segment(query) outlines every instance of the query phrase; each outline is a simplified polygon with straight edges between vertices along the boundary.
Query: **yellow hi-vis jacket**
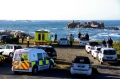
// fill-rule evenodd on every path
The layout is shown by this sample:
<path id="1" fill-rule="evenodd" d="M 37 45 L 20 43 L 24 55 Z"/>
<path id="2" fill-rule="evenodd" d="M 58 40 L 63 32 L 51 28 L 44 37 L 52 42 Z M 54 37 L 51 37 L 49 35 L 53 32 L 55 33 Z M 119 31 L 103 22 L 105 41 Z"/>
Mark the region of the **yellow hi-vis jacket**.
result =
<path id="1" fill-rule="evenodd" d="M 27 40 L 28 42 L 30 39 L 28 35 Z"/>

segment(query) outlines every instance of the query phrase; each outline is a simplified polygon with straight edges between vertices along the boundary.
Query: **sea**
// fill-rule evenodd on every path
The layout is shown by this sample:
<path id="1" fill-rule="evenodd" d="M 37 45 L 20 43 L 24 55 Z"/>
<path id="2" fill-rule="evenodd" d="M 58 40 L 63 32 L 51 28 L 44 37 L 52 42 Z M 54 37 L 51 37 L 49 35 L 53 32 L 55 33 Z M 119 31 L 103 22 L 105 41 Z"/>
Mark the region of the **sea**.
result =
<path id="1" fill-rule="evenodd" d="M 104 39 L 106 40 L 110 37 L 115 41 L 120 41 L 120 30 L 115 30 L 100 29 L 84 28 L 67 28 L 66 25 L 73 20 L 0 20 L 0 32 L 4 31 L 5 30 L 10 30 L 19 31 L 29 34 L 29 35 L 34 36 L 35 31 L 41 29 L 50 30 L 52 35 L 54 35 L 56 33 L 58 37 L 59 38 L 57 39 L 62 38 L 69 36 L 71 34 L 73 34 L 75 39 L 76 41 L 78 37 L 78 33 L 81 32 L 83 34 L 84 34 L 88 33 L 90 38 L 90 40 L 100 41 Z M 104 26 L 107 27 L 118 27 L 120 29 L 120 20 L 74 20 L 74 22 L 80 22 L 82 24 L 86 22 L 94 21 L 99 22 L 104 22 Z M 54 39 L 54 36 L 51 38 Z"/>

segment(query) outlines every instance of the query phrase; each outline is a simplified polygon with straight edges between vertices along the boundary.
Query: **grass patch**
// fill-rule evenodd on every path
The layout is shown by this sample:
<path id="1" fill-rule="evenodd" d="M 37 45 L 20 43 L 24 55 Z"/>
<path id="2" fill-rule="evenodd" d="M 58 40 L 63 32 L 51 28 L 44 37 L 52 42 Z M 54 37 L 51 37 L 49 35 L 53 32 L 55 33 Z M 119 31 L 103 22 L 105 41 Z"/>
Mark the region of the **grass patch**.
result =
<path id="1" fill-rule="evenodd" d="M 120 41 L 115 41 L 113 44 L 113 46 L 117 52 L 119 60 L 120 58 Z"/>

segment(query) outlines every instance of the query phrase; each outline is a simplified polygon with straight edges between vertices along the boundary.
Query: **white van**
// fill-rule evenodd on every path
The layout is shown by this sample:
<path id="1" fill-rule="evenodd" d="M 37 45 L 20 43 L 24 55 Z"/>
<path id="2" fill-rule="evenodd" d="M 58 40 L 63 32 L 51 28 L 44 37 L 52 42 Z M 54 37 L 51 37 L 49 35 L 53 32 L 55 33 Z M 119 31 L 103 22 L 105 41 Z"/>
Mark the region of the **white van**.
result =
<path id="1" fill-rule="evenodd" d="M 40 49 L 24 48 L 26 49 L 17 49 L 14 54 L 12 64 L 12 70 L 14 73 L 15 74 L 19 74 L 21 72 L 32 72 L 32 74 L 37 74 L 38 71 L 48 69 L 52 70 L 54 66 L 54 60 L 49 57 L 44 50 Z"/>

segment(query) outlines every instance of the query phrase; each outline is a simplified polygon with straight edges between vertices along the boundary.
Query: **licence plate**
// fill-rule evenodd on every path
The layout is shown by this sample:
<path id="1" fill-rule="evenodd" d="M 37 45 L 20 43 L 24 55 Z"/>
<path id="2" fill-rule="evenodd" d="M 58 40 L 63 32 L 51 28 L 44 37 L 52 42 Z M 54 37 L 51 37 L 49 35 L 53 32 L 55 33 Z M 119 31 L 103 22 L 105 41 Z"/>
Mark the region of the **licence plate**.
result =
<path id="1" fill-rule="evenodd" d="M 107 57 L 107 59 L 112 59 L 112 57 Z"/>
<path id="2" fill-rule="evenodd" d="M 84 68 L 84 66 L 77 66 L 80 68 Z"/>

